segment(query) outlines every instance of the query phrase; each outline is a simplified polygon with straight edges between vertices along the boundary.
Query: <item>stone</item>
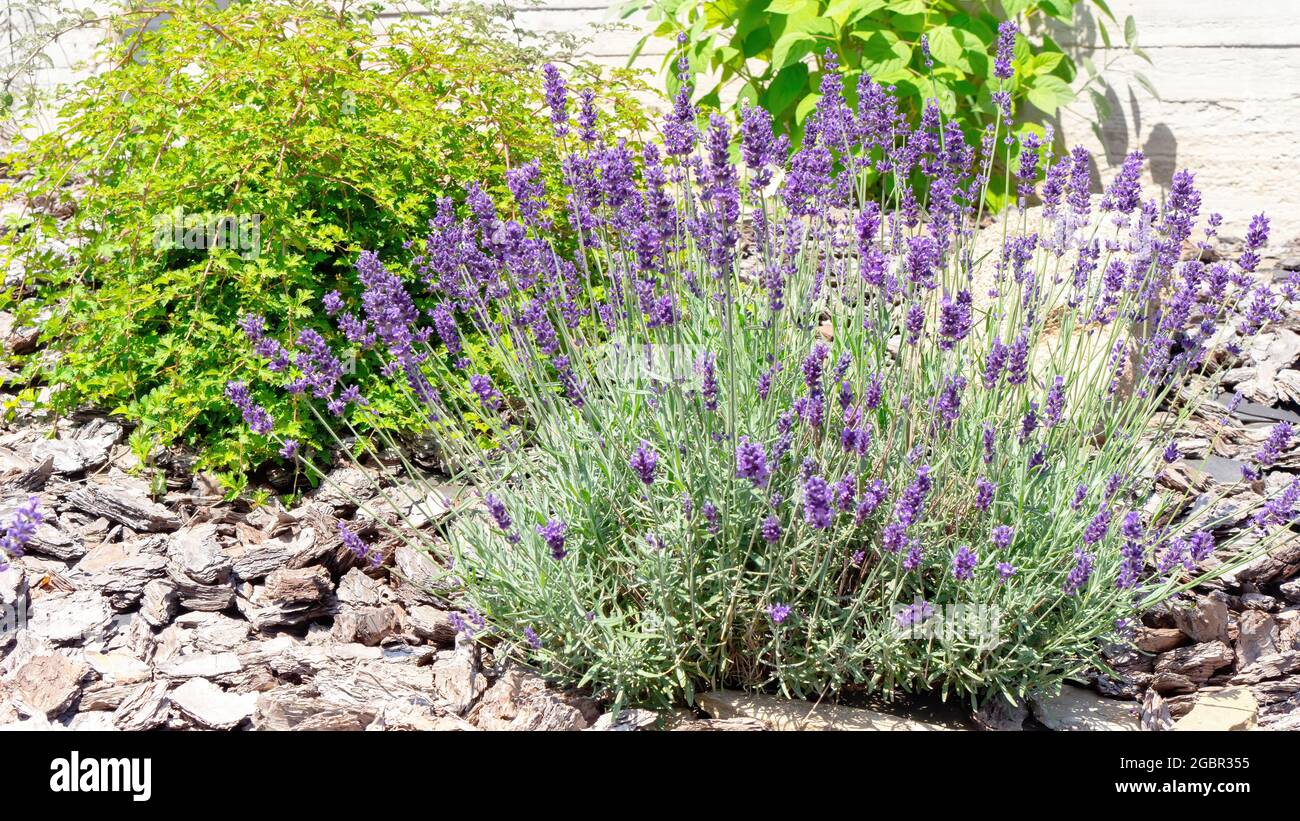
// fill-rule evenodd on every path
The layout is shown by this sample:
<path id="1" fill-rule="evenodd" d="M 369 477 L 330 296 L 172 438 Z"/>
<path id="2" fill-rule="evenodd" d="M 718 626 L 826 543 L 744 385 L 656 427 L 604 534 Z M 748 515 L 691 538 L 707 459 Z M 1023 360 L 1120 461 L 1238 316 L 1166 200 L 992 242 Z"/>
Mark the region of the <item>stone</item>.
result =
<path id="1" fill-rule="evenodd" d="M 291 603 L 307 603 L 318 602 L 328 596 L 332 589 L 331 578 L 325 568 L 317 566 L 307 568 L 295 569 L 283 567 L 266 576 L 264 589 L 266 597 L 273 601 Z"/>
<path id="2" fill-rule="evenodd" d="M 244 668 L 238 654 L 232 653 L 198 653 L 175 656 L 157 665 L 157 673 L 170 678 L 192 678 L 197 677 L 210 678 L 239 672 Z"/>
<path id="3" fill-rule="evenodd" d="M 1238 634 L 1235 646 L 1237 670 L 1246 668 L 1262 657 L 1277 652 L 1279 631 L 1275 618 L 1268 613 L 1251 610 L 1240 613 L 1238 620 Z"/>
<path id="4" fill-rule="evenodd" d="M 172 536 L 167 549 L 167 557 L 192 580 L 206 585 L 213 585 L 227 581 L 233 566 L 231 559 L 223 550 L 217 535 L 217 525 L 213 523 L 203 523 L 176 531 Z"/>
<path id="5" fill-rule="evenodd" d="M 640 709 L 625 709 L 617 713 L 610 712 L 602 714 L 587 730 L 592 731 L 635 731 L 652 728 L 659 722 L 660 716 L 655 711 Z"/>
<path id="6" fill-rule="evenodd" d="M 456 631 L 451 622 L 449 613 L 428 605 L 419 604 L 411 607 L 407 613 L 406 627 L 413 636 L 422 641 L 441 646 L 448 646 L 454 643 Z"/>
<path id="7" fill-rule="evenodd" d="M 390 605 L 343 610 L 335 616 L 331 639 L 341 642 L 354 642 L 369 646 L 377 646 L 390 637 L 400 633 L 402 626 L 402 612 L 398 606 Z"/>
<path id="8" fill-rule="evenodd" d="M 229 581 L 216 584 L 205 584 L 195 580 L 173 563 L 169 563 L 167 580 L 171 587 L 181 608 L 187 610 L 195 610 L 217 612 L 229 608 L 235 599 L 235 589 Z"/>
<path id="9" fill-rule="evenodd" d="M 60 654 L 56 653 L 34 657 L 18 668 L 9 686 L 14 706 L 24 715 L 51 718 L 58 716 L 70 707 L 82 690 L 82 680 L 88 671 L 83 663 L 75 662 Z"/>
<path id="10" fill-rule="evenodd" d="M 163 726 L 167 721 L 171 703 L 167 695 L 170 684 L 164 679 L 138 685 L 120 701 L 113 714 L 113 724 L 121 731 L 142 731 L 151 730 Z"/>
<path id="11" fill-rule="evenodd" d="M 1217 671 L 1232 664 L 1235 657 L 1233 649 L 1224 642 L 1215 640 L 1179 648 L 1161 654 L 1157 657 L 1155 669 L 1157 674 L 1168 673 L 1184 676 L 1196 684 L 1203 684 Z"/>
<path id="12" fill-rule="evenodd" d="M 102 466 L 107 463 L 112 447 L 121 438 L 122 428 L 114 423 L 108 423 L 87 433 L 88 426 L 79 431 L 75 439 L 41 439 L 32 445 L 31 458 L 38 464 L 50 459 L 53 473 L 61 475 L 76 475 Z"/>
<path id="13" fill-rule="evenodd" d="M 365 729 L 372 731 L 472 731 L 478 729 L 460 717 L 443 715 L 427 705 L 417 702 L 397 701 L 385 704 L 379 716 Z"/>
<path id="14" fill-rule="evenodd" d="M 1269 679 L 1280 678 L 1291 673 L 1300 672 L 1300 651 L 1291 651 L 1268 654 L 1260 657 L 1252 664 L 1239 670 L 1231 679 L 1231 684 L 1256 684 Z"/>
<path id="15" fill-rule="evenodd" d="M 74 644 L 89 643 L 105 639 L 114 623 L 113 614 L 107 600 L 92 588 L 68 592 L 47 594 L 33 599 L 29 607 L 28 629 L 34 634 L 55 644 Z"/>
<path id="16" fill-rule="evenodd" d="M 138 532 L 168 532 L 178 530 L 181 524 L 179 517 L 173 512 L 151 500 L 141 490 L 103 482 L 88 482 L 73 488 L 65 497 L 68 504 L 77 509 L 95 516 L 101 516 Z"/>
<path id="17" fill-rule="evenodd" d="M 384 602 L 386 595 L 386 589 L 383 583 L 366 575 L 360 568 L 350 568 L 340 580 L 335 595 L 340 604 L 353 607 L 376 606 Z"/>
<path id="18" fill-rule="evenodd" d="M 174 586 L 164 580 L 156 579 L 147 583 L 142 591 L 139 613 L 146 623 L 156 628 L 163 627 L 170 623 L 179 606 L 177 593 Z"/>
<path id="19" fill-rule="evenodd" d="M 264 578 L 273 571 L 287 564 L 301 547 L 295 540 L 272 539 L 260 544 L 247 547 L 244 552 L 233 560 L 233 572 L 239 579 L 247 581 L 256 581 Z"/>
<path id="20" fill-rule="evenodd" d="M 104 653 L 88 651 L 82 655 L 85 661 L 100 677 L 105 684 L 131 684 L 149 680 L 152 676 L 150 665 L 124 652 L 112 652 Z"/>
<path id="21" fill-rule="evenodd" d="M 744 732 L 765 731 L 769 728 L 762 722 L 756 719 L 741 717 L 726 719 L 694 719 L 679 721 L 666 729 L 673 731 L 740 731 Z"/>
<path id="22" fill-rule="evenodd" d="M 1288 602 L 1300 604 L 1300 578 L 1296 578 L 1285 582 L 1278 587 L 1281 594 Z"/>
<path id="23" fill-rule="evenodd" d="M 1171 612 L 1178 627 L 1195 642 L 1227 641 L 1229 637 L 1230 612 L 1225 602 L 1220 599 L 1208 596 L 1203 596 L 1198 598 L 1194 606 L 1190 608 L 1174 606 Z"/>
<path id="24" fill-rule="evenodd" d="M 1034 717 L 1049 729 L 1061 731 L 1100 730 L 1136 731 L 1141 728 L 1136 704 L 1104 698 L 1087 689 L 1064 683 L 1059 694 L 1053 696 L 1041 694 L 1031 696 L 1029 701 Z"/>
<path id="25" fill-rule="evenodd" d="M 1168 706 L 1158 692 L 1153 689 L 1148 689 L 1143 695 L 1139 712 L 1139 718 L 1142 729 L 1148 731 L 1164 731 L 1172 728 L 1173 720 Z"/>
<path id="26" fill-rule="evenodd" d="M 1163 672 L 1153 676 L 1148 686 L 1151 691 L 1168 696 L 1192 693 L 1197 690 L 1197 684 L 1185 675 L 1169 672 Z"/>
<path id="27" fill-rule="evenodd" d="M 1258 723 L 1259 705 L 1250 690 L 1244 687 L 1235 687 L 1212 692 L 1206 690 L 1199 694 L 1192 710 L 1173 724 L 1174 731 L 1238 731 L 1255 729 Z"/>
<path id="28" fill-rule="evenodd" d="M 550 690 L 541 678 L 512 666 L 499 676 L 466 717 L 469 722 L 483 730 L 517 730 L 570 731 L 587 729 L 588 723 L 581 711 Z"/>
<path id="29" fill-rule="evenodd" d="M 720 690 L 696 695 L 696 705 L 714 719 L 731 719 L 740 718 L 757 720 L 770 730 L 827 730 L 850 731 L 884 730 L 895 731 L 924 731 L 943 730 L 942 726 L 917 720 L 902 718 L 868 709 L 788 699 L 764 694 L 751 694 L 738 691 Z"/>
<path id="30" fill-rule="evenodd" d="M 211 653 L 223 653 L 237 650 L 247 641 L 250 633 L 250 625 L 245 621 L 214 612 L 194 612 L 185 614 L 177 618 L 174 623 L 179 628 L 192 631 L 188 638 L 196 651 Z"/>
<path id="31" fill-rule="evenodd" d="M 89 549 L 84 538 L 68 531 L 58 519 L 48 518 L 37 526 L 32 539 L 28 546 L 29 552 L 65 561 L 73 561 L 85 556 Z M 8 511 L 0 512 L 0 517 L 8 520 Z"/>
<path id="32" fill-rule="evenodd" d="M 285 687 L 257 694 L 257 707 L 252 719 L 253 729 L 282 731 L 287 730 L 330 730 L 351 731 L 364 730 L 376 719 L 375 710 L 335 705 L 308 694 L 300 687 Z"/>
<path id="33" fill-rule="evenodd" d="M 434 692 L 453 714 L 462 715 L 467 713 L 479 697 L 486 691 L 488 686 L 485 676 L 477 667 L 471 647 L 461 645 L 451 654 L 437 660 L 432 666 Z"/>
<path id="34" fill-rule="evenodd" d="M 995 695 L 990 697 L 979 709 L 972 714 L 972 720 L 980 729 L 988 731 L 1020 731 L 1024 729 L 1024 723 L 1030 713 L 1024 703 L 1018 700 L 1013 705 L 1003 696 Z"/>
<path id="35" fill-rule="evenodd" d="M 370 474 L 359 468 L 350 466 L 337 469 L 327 475 L 315 493 L 315 500 L 326 504 L 338 510 L 351 509 L 373 497 L 376 491 L 375 480 Z"/>
<path id="36" fill-rule="evenodd" d="M 202 678 L 191 678 L 170 693 L 171 702 L 181 714 L 201 727 L 217 730 L 230 730 L 240 725 L 255 713 L 257 702 L 257 695 L 253 693 L 237 694 L 226 692 L 216 685 Z"/>
<path id="37" fill-rule="evenodd" d="M 1187 635 L 1179 628 L 1157 628 L 1141 627 L 1136 631 L 1135 642 L 1137 648 L 1146 653 L 1158 654 L 1175 648 L 1187 642 Z"/>
<path id="38" fill-rule="evenodd" d="M 108 597 L 112 608 L 120 612 L 134 608 L 141 600 L 144 589 L 149 582 L 166 575 L 167 560 L 160 556 L 149 554 L 138 554 L 113 563 L 92 577 L 91 584 L 99 588 L 103 594 Z"/>
<path id="39" fill-rule="evenodd" d="M 1258 593 L 1250 592 L 1242 593 L 1241 600 L 1242 606 L 1247 609 L 1268 612 L 1276 610 L 1278 606 L 1277 600 L 1273 597 Z"/>

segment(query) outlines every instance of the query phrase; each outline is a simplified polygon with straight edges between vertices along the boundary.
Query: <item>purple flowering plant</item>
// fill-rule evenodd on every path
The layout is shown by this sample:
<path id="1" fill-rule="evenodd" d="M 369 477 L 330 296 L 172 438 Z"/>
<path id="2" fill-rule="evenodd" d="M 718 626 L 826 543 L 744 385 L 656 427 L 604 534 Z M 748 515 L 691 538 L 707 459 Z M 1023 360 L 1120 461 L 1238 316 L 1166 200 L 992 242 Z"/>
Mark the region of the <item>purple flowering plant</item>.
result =
<path id="1" fill-rule="evenodd" d="M 630 702 L 672 704 L 708 686 L 769 686 L 804 694 L 847 683 L 984 696 L 1052 685 L 1097 663 L 1115 622 L 1255 555 L 1296 518 L 1300 485 L 1292 485 L 1255 512 L 1202 503 L 1158 480 L 1182 457 L 1166 448 L 1189 417 L 1217 414 L 1215 368 L 1246 338 L 1274 321 L 1287 302 L 1237 260 L 1206 263 L 1181 255 L 1202 213 L 1192 174 L 1180 171 L 1162 203 L 1126 172 L 1095 197 L 1085 149 L 1054 155 L 1049 139 L 1036 146 L 1044 182 L 1025 171 L 1023 203 L 996 230 L 976 231 L 995 154 L 1012 151 L 995 121 L 974 145 L 932 104 L 914 125 L 902 119 L 890 93 L 864 73 L 854 107 L 832 85 L 809 118 L 802 145 L 787 162 L 765 110 L 748 107 L 738 136 L 721 116 L 703 117 L 683 89 L 662 126 L 662 141 L 639 152 L 603 136 L 598 113 L 569 93 L 558 70 L 544 76 L 556 142 L 565 152 L 565 213 L 543 214 L 532 183 L 501 202 L 474 188 L 459 207 L 447 200 L 409 266 L 364 252 L 355 265 L 364 290 L 359 304 L 328 306 L 334 320 L 423 415 L 451 478 L 474 488 L 446 514 L 407 520 L 429 484 L 379 426 L 357 429 L 376 410 L 349 388 L 316 338 L 283 347 L 255 320 L 258 348 L 308 412 L 331 422 L 353 457 L 404 468 L 357 506 L 391 537 L 422 549 L 447 568 L 458 595 L 484 623 L 476 639 L 507 645 L 547 672 Z M 975 604 L 1001 612 L 996 635 L 937 648 L 898 637 L 899 606 Z M 244 384 L 229 391 L 250 426 L 281 436 Z M 492 446 L 486 451 L 458 409 L 476 408 Z M 551 242 L 558 219 L 580 238 L 574 254 Z M 871 175 L 893 176 L 890 198 L 867 197 Z M 329 483 L 316 454 L 290 447 L 294 459 Z M 466 350 L 460 340 L 472 330 L 491 343 Z M 420 312 L 411 294 L 432 298 L 438 307 Z"/>

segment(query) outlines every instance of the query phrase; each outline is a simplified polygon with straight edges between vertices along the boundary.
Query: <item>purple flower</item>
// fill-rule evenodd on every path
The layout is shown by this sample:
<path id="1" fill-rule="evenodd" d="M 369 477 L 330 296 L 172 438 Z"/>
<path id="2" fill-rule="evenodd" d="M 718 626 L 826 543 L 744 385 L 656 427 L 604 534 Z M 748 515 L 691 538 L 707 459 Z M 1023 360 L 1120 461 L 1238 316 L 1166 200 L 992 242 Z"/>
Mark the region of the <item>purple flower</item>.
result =
<path id="1" fill-rule="evenodd" d="M 1274 464 L 1280 457 L 1283 451 L 1289 447 L 1294 433 L 1292 426 L 1286 422 L 1279 422 L 1271 431 L 1267 439 L 1255 455 L 1255 460 L 1261 465 L 1265 466 Z"/>
<path id="2" fill-rule="evenodd" d="M 770 544 L 773 544 L 780 540 L 782 533 L 780 521 L 775 515 L 769 515 L 763 522 L 760 529 L 761 537 Z"/>
<path id="3" fill-rule="evenodd" d="M 901 628 L 911 627 L 922 623 L 934 615 L 934 607 L 926 601 L 920 600 L 900 609 L 896 616 L 896 623 Z"/>
<path id="4" fill-rule="evenodd" d="M 1084 545 L 1093 546 L 1100 542 L 1107 534 L 1109 527 L 1111 515 L 1109 508 L 1103 507 L 1093 518 L 1085 530 L 1083 537 Z"/>
<path id="5" fill-rule="evenodd" d="M 12 557 L 22 556 L 24 547 L 34 538 L 36 528 L 43 520 L 43 515 L 38 511 L 39 499 L 35 496 L 29 496 L 27 500 L 16 508 L 0 537 L 0 570 L 6 569 L 5 555 Z"/>
<path id="6" fill-rule="evenodd" d="M 1086 552 L 1081 548 L 1077 548 L 1074 553 L 1075 564 L 1068 575 L 1062 591 L 1068 596 L 1073 596 L 1086 584 L 1091 574 L 1094 559 L 1093 555 Z"/>
<path id="7" fill-rule="evenodd" d="M 996 569 L 998 576 L 998 582 L 1003 583 L 1010 577 L 1016 573 L 1017 569 L 1009 563 L 1005 562 L 1000 562 L 996 564 Z"/>
<path id="8" fill-rule="evenodd" d="M 544 540 L 551 553 L 552 558 L 558 561 L 568 555 L 565 545 L 567 526 L 564 522 L 551 517 L 544 525 L 538 525 L 535 530 Z"/>
<path id="9" fill-rule="evenodd" d="M 526 626 L 523 631 L 523 635 L 526 642 L 533 650 L 539 650 L 542 646 L 542 641 L 534 629 L 530 626 Z"/>
<path id="10" fill-rule="evenodd" d="M 490 493 L 485 496 L 485 504 L 493 520 L 502 531 L 509 531 L 513 525 L 513 521 L 509 514 L 503 501 L 498 497 Z"/>
<path id="11" fill-rule="evenodd" d="M 1050 429 L 1054 427 L 1062 421 L 1065 403 L 1064 386 L 1065 379 L 1061 376 L 1056 376 L 1046 398 L 1044 410 L 1045 425 Z"/>
<path id="12" fill-rule="evenodd" d="M 895 514 L 898 522 L 905 526 L 910 526 L 919 520 L 923 511 L 926 497 L 933 483 L 929 476 L 930 467 L 922 465 L 917 471 L 916 479 L 904 490 L 895 507 Z"/>
<path id="13" fill-rule="evenodd" d="M 1009 349 L 999 338 L 995 338 L 985 361 L 985 368 L 983 378 L 983 385 L 990 390 L 996 387 L 1002 371 L 1005 367 Z"/>
<path id="14" fill-rule="evenodd" d="M 1014 530 L 1011 526 L 1005 525 L 1001 525 L 994 528 L 991 534 L 991 542 L 996 548 L 1005 549 L 1010 545 L 1014 536 Z"/>
<path id="15" fill-rule="evenodd" d="M 1117 211 L 1124 214 L 1132 214 L 1141 204 L 1141 191 L 1140 178 L 1145 157 L 1142 151 L 1133 151 L 1127 155 L 1119 172 L 1104 193 L 1100 206 L 1102 211 Z"/>
<path id="16" fill-rule="evenodd" d="M 1088 488 L 1085 483 L 1079 483 L 1076 487 L 1070 506 L 1072 510 L 1077 510 L 1081 507 L 1087 496 Z"/>
<path id="17" fill-rule="evenodd" d="M 1003 80 L 1011 79 L 1014 75 L 1014 70 L 1012 65 L 1014 50 L 1015 37 L 1017 33 L 1017 26 L 1013 21 L 1005 20 L 998 26 L 998 37 L 994 69 L 994 76 Z"/>
<path id="18" fill-rule="evenodd" d="M 829 350 L 825 344 L 819 342 L 815 344 L 812 350 L 804 359 L 801 367 L 805 382 L 810 396 L 817 397 L 822 396 L 822 375 L 824 366 Z"/>
<path id="19" fill-rule="evenodd" d="M 969 291 L 963 290 L 958 293 L 955 301 L 945 295 L 941 302 L 939 320 L 939 347 L 944 350 L 951 350 L 956 343 L 964 339 L 971 329 L 972 296 Z"/>
<path id="20" fill-rule="evenodd" d="M 347 528 L 342 521 L 337 521 L 337 530 L 339 538 L 343 545 L 358 558 L 368 563 L 373 567 L 378 567 L 382 559 L 381 555 L 369 545 L 364 542 L 359 536 Z"/>
<path id="21" fill-rule="evenodd" d="M 978 555 L 967 546 L 963 545 L 959 549 L 952 560 L 952 571 L 954 578 L 960 581 L 967 581 L 974 577 L 974 570 L 978 560 Z"/>
<path id="22" fill-rule="evenodd" d="M 770 475 L 765 447 L 762 443 L 750 441 L 747 437 L 742 437 L 736 448 L 737 478 L 750 480 L 755 487 L 761 487 L 766 484 Z"/>
<path id="23" fill-rule="evenodd" d="M 788 605 L 781 603 L 777 603 L 767 607 L 767 612 L 771 620 L 775 624 L 780 624 L 791 614 L 791 609 Z"/>
<path id="24" fill-rule="evenodd" d="M 832 494 L 829 486 L 823 478 L 814 475 L 807 478 L 804 488 L 804 505 L 805 521 L 816 529 L 825 529 L 831 526 L 832 519 L 831 504 Z"/>
<path id="25" fill-rule="evenodd" d="M 709 411 L 716 411 L 718 406 L 718 384 L 716 378 L 716 356 L 709 352 L 702 359 L 699 365 L 702 381 L 701 393 L 706 407 Z"/>
<path id="26" fill-rule="evenodd" d="M 959 418 L 961 405 L 961 394 L 966 386 L 966 379 L 960 376 L 946 378 L 936 404 L 939 415 L 945 426 L 950 425 Z"/>
<path id="27" fill-rule="evenodd" d="M 293 459 L 299 451 L 299 443 L 295 440 L 290 438 L 284 440 L 282 447 L 279 452 L 281 457 L 287 459 Z"/>
<path id="28" fill-rule="evenodd" d="M 1013 342 L 1009 350 L 1007 370 L 1007 382 L 1012 385 L 1021 385 L 1027 380 L 1028 372 L 1029 340 L 1026 332 L 1022 331 Z"/>
<path id="29" fill-rule="evenodd" d="M 1262 214 L 1253 217 L 1245 239 L 1245 248 L 1238 261 L 1240 268 L 1247 273 L 1255 271 L 1260 261 L 1258 250 L 1267 244 L 1270 226 L 1268 218 Z"/>
<path id="30" fill-rule="evenodd" d="M 322 305 L 328 316 L 333 316 L 343 309 L 343 302 L 340 294 L 337 290 L 333 290 L 322 297 Z"/>
<path id="31" fill-rule="evenodd" d="M 265 436 L 270 434 L 273 429 L 273 421 L 265 409 L 253 401 L 245 383 L 232 381 L 227 383 L 225 394 L 228 400 L 242 413 L 243 419 L 253 433 Z"/>
<path id="32" fill-rule="evenodd" d="M 983 458 L 984 464 L 991 464 L 994 458 L 995 454 L 996 428 L 990 423 L 984 423 L 982 433 Z"/>
<path id="33" fill-rule="evenodd" d="M 987 512 L 993 502 L 997 486 L 996 484 L 991 482 L 981 475 L 976 482 L 976 493 L 975 504 L 978 510 L 982 512 Z"/>
<path id="34" fill-rule="evenodd" d="M 654 481 L 658 458 L 657 454 L 648 441 L 642 440 L 637 448 L 629 459 L 629 466 L 639 477 L 644 484 L 649 485 Z"/>
<path id="35" fill-rule="evenodd" d="M 490 411 L 497 411 L 501 406 L 502 395 L 493 385 L 491 380 L 487 375 L 477 374 L 471 376 L 469 380 L 470 388 L 478 397 L 484 409 Z"/>
<path id="36" fill-rule="evenodd" d="M 1162 456 L 1165 463 L 1172 463 L 1178 461 L 1181 457 L 1181 453 L 1177 441 L 1170 441 L 1164 450 Z"/>
<path id="37" fill-rule="evenodd" d="M 558 70 L 553 64 L 547 63 L 542 68 L 544 80 L 544 95 L 546 104 L 550 111 L 550 118 L 554 128 L 554 132 L 557 137 L 562 138 L 568 134 L 568 128 L 567 93 L 565 81 L 560 75 Z"/>
<path id="38" fill-rule="evenodd" d="M 1213 535 L 1207 531 L 1198 531 L 1192 535 L 1189 541 L 1192 559 L 1197 562 L 1207 559 L 1213 552 L 1215 548 L 1215 541 Z"/>

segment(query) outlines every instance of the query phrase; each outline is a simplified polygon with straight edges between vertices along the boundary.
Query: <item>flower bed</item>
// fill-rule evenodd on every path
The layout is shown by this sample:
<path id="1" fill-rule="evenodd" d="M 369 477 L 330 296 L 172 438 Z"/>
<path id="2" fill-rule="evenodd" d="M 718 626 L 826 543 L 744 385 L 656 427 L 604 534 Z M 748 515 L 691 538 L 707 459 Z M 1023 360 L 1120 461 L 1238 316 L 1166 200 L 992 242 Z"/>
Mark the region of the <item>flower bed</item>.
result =
<path id="1" fill-rule="evenodd" d="M 589 96 L 571 122 L 567 89 L 556 71 L 546 74 L 554 136 L 566 149 L 564 211 L 551 211 L 532 165 L 510 175 L 513 216 L 474 188 L 460 213 L 446 200 L 404 279 L 398 262 L 363 253 L 355 266 L 364 291 L 358 311 L 333 294 L 323 304 L 351 344 L 336 352 L 311 335 L 286 348 L 255 315 L 243 327 L 284 388 L 345 436 L 373 411 L 339 368 L 340 353 L 371 355 L 436 437 L 449 472 L 481 490 L 482 508 L 461 510 L 436 532 L 378 521 L 393 537 L 436 554 L 470 607 L 458 630 L 621 702 L 689 702 L 702 686 L 739 685 L 807 695 L 844 684 L 1014 698 L 1100 664 L 1102 643 L 1124 641 L 1129 618 L 1197 581 L 1197 568 L 1247 515 L 1256 552 L 1295 517 L 1296 482 L 1256 511 L 1226 510 L 1213 499 L 1153 489 L 1152 478 L 1182 457 L 1171 435 L 1216 389 L 1212 374 L 1294 294 L 1253 278 L 1268 221 L 1257 216 L 1240 259 L 1230 262 L 1179 261 L 1183 249 L 1215 235 L 1217 214 L 1196 234 L 1202 204 L 1190 173 L 1180 171 L 1162 205 L 1139 188 L 1140 155 L 1132 156 L 1098 202 L 1089 192 L 1090 157 L 1080 148 L 1055 157 L 1048 141 L 1026 136 L 1010 183 L 1044 205 L 1036 225 L 1022 208 L 1007 220 L 997 249 L 981 251 L 975 231 L 995 154 L 1012 154 L 996 124 L 972 147 L 932 104 L 915 127 L 903 121 L 888 90 L 864 76 L 855 110 L 844 104 L 839 74 L 827 73 L 802 145 L 788 162 L 765 111 L 745 110 L 737 163 L 730 125 L 716 114 L 702 130 L 685 86 L 662 128 L 663 141 L 636 158 L 624 144 L 605 141 Z M 284 455 L 325 476 L 317 455 L 284 438 L 243 384 L 228 391 L 256 433 L 279 439 Z M 383 433 L 351 439 L 353 456 L 409 467 Z M 382 489 L 385 508 L 410 509 L 423 479 Z M 550 238 L 562 219 L 581 237 L 577 255 L 559 253 Z M 890 176 L 889 198 L 863 197 L 867 173 Z M 441 303 L 424 317 L 407 289 L 429 292 Z M 471 327 L 493 343 L 470 352 L 461 337 Z M 1010 58 L 995 61 L 995 85 L 1010 81 Z M 1010 118 L 1010 97 L 997 92 L 1000 123 Z M 364 556 L 370 546 L 348 531 L 343 540 Z M 1255 462 L 1268 465 L 1276 449 L 1263 447 Z"/>

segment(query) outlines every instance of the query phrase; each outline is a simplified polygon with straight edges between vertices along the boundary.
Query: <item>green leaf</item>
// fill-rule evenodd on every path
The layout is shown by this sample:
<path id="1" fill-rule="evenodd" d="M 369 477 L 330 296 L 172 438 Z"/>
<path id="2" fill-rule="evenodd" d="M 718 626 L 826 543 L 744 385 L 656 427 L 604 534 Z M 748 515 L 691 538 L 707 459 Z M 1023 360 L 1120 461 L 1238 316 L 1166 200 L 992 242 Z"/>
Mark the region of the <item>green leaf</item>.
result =
<path id="1" fill-rule="evenodd" d="M 846 26 L 886 6 L 885 0 L 833 0 L 822 15 L 835 21 L 839 26 Z"/>
<path id="2" fill-rule="evenodd" d="M 1032 79 L 1027 96 L 1029 102 L 1048 115 L 1054 114 L 1060 106 L 1067 104 L 1074 99 L 1074 95 L 1068 84 L 1060 78 L 1053 75 L 1037 75 Z"/>
<path id="3" fill-rule="evenodd" d="M 1003 17 L 1007 19 L 1013 18 L 1027 10 L 1034 5 L 1034 0 L 1001 0 L 1001 4 L 1003 9 Z"/>
<path id="4" fill-rule="evenodd" d="M 1132 47 L 1136 45 L 1138 33 L 1135 19 L 1132 15 L 1126 16 L 1124 27 L 1124 34 L 1126 45 Z"/>
<path id="5" fill-rule="evenodd" d="M 1148 93 L 1157 100 L 1161 100 L 1158 92 L 1154 86 L 1146 76 L 1139 72 L 1134 72 L 1133 76 Z"/>
<path id="6" fill-rule="evenodd" d="M 780 70 L 763 96 L 763 106 L 775 117 L 779 118 L 794 101 L 807 89 L 808 69 L 804 63 L 797 63 Z"/>
<path id="7" fill-rule="evenodd" d="M 767 7 L 767 11 L 772 14 L 778 14 L 791 15 L 806 11 L 816 11 L 818 5 L 816 0 L 773 0 Z"/>
<path id="8" fill-rule="evenodd" d="M 912 50 L 909 45 L 898 40 L 897 35 L 887 31 L 863 32 L 854 31 L 852 36 L 863 40 L 862 54 L 863 68 L 873 76 L 895 72 L 906 68 L 912 58 Z"/>
<path id="9" fill-rule="evenodd" d="M 816 43 L 816 38 L 804 31 L 792 31 L 782 35 L 773 47 L 771 65 L 778 71 L 793 63 L 800 61 L 812 51 Z"/>
<path id="10" fill-rule="evenodd" d="M 959 68 L 966 72 L 970 72 L 974 69 L 967 55 L 968 50 L 977 49 L 982 50 L 982 45 L 972 33 L 945 25 L 931 30 L 927 35 L 932 55 L 942 64 Z"/>
<path id="11" fill-rule="evenodd" d="M 805 96 L 796 107 L 794 114 L 795 122 L 801 125 L 806 118 L 814 109 L 817 103 L 823 96 L 815 93 Z"/>
<path id="12" fill-rule="evenodd" d="M 925 0 L 889 0 L 888 5 L 888 10 L 896 14 L 902 14 L 906 15 L 917 14 L 924 14 L 927 10 Z"/>

